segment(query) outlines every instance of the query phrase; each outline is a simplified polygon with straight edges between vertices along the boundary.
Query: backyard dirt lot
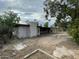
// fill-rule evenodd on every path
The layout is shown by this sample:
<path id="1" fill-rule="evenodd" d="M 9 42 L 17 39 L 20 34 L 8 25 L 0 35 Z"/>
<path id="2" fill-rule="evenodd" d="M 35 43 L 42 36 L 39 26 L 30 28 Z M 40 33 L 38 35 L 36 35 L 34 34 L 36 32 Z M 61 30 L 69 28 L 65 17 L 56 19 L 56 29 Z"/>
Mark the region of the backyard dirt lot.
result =
<path id="1" fill-rule="evenodd" d="M 51 34 L 38 37 L 26 39 L 21 40 L 23 39 L 13 41 L 13 42 L 9 44 L 4 46 L 4 48 L 0 50 L 0 58 L 3 59 L 23 59 L 25 55 L 26 55 L 32 52 L 37 49 L 40 49 L 53 56 L 54 56 L 54 59 L 79 59 L 79 46 L 71 40 L 71 38 L 67 33 L 63 32 L 61 33 L 55 34 Z"/>

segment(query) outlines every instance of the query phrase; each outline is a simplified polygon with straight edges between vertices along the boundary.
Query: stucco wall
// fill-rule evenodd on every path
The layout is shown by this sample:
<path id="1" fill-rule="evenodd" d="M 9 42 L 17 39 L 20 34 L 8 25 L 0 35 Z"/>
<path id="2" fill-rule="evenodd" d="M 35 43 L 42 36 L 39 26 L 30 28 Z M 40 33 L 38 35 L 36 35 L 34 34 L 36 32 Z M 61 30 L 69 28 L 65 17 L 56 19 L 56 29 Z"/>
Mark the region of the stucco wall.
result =
<path id="1" fill-rule="evenodd" d="M 38 32 L 37 27 L 37 23 L 31 22 L 30 25 L 30 37 L 34 37 L 38 35 L 37 30 Z"/>
<path id="2" fill-rule="evenodd" d="M 30 22 L 29 25 L 20 25 L 16 27 L 15 32 L 16 36 L 19 38 L 25 38 L 30 37 L 34 37 L 38 35 L 38 31 L 37 24 L 36 22 Z"/>
<path id="3" fill-rule="evenodd" d="M 16 28 L 16 34 L 18 35 L 15 35 L 19 38 L 23 38 L 30 37 L 30 28 L 26 26 L 20 26 Z"/>
<path id="4" fill-rule="evenodd" d="M 37 30 L 37 34 L 39 37 L 40 33 L 40 28 L 38 26 Z"/>

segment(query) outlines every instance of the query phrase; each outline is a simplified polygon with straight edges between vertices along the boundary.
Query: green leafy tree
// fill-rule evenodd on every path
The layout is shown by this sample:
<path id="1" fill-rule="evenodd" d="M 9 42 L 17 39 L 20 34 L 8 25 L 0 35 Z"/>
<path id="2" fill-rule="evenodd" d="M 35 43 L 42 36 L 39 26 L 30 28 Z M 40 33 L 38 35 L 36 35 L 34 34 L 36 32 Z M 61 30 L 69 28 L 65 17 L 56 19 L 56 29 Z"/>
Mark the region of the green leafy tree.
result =
<path id="1" fill-rule="evenodd" d="M 54 0 L 53 2 L 52 0 L 47 0 L 44 2 L 44 6 L 45 6 L 44 10 L 46 12 L 46 15 L 50 15 L 51 17 L 55 16 L 55 17 L 57 17 L 61 19 L 61 18 L 65 18 L 68 15 L 71 16 L 72 18 L 75 18 L 78 17 L 79 11 L 78 10 L 79 10 L 79 0 L 60 0 L 60 1 L 59 0 Z M 66 1 L 65 3 L 64 1 Z M 56 15 L 56 13 L 58 14 Z M 61 15 L 60 17 L 59 15 Z M 59 17 L 58 16 L 59 16 Z"/>
<path id="2" fill-rule="evenodd" d="M 60 2 L 58 2 L 57 0 L 54 0 L 53 2 L 51 0 L 47 0 L 44 2 L 44 5 L 45 5 L 44 11 L 46 12 L 46 15 L 50 15 L 51 17 L 57 17 L 56 23 L 55 24 L 57 27 L 62 28 L 64 30 L 64 28 L 67 28 L 67 26 L 66 25 L 64 25 L 65 24 L 68 22 L 65 19 L 67 15 L 66 12 L 63 12 L 67 10 L 67 6 L 65 4 L 62 5 Z M 64 19 L 63 22 L 62 19 Z M 64 26 L 62 26 L 63 24 Z M 61 1 L 62 2 L 62 1 Z M 48 12 L 48 13 L 47 13 Z M 65 27 L 64 27 L 65 26 Z"/>
<path id="3" fill-rule="evenodd" d="M 68 31 L 68 33 L 73 37 L 73 41 L 75 41 L 78 45 L 79 43 L 79 18 L 76 18 L 73 23 L 73 20 L 69 26 Z"/>
<path id="4" fill-rule="evenodd" d="M 13 34 L 12 33 L 14 28 L 17 22 L 18 23 L 20 19 L 21 18 L 17 16 L 17 14 L 11 11 L 7 12 L 6 12 L 2 15 L 0 15 L 0 39 L 4 40 L 5 41 L 6 41 L 11 38 Z"/>
<path id="5" fill-rule="evenodd" d="M 47 21 L 44 25 L 47 29 L 48 27 L 48 23 Z"/>
<path id="6" fill-rule="evenodd" d="M 44 11 L 45 9 L 46 15 L 51 15 L 51 17 L 55 16 L 55 17 L 57 17 L 57 20 L 56 21 L 55 24 L 57 26 L 61 28 L 62 27 L 66 29 L 66 27 L 69 27 L 69 29 L 67 28 L 67 29 L 70 30 L 68 31 L 70 35 L 72 36 L 75 42 L 79 43 L 79 24 L 78 23 L 79 23 L 79 0 L 61 0 L 60 2 L 59 0 L 54 0 L 52 1 L 52 0 L 47 0 L 44 2 L 44 5 L 45 5 Z M 70 16 L 72 18 L 71 21 L 67 22 L 67 19 L 65 19 L 66 18 L 66 16 Z M 66 2 L 63 2 L 63 1 L 66 1 Z M 62 22 L 62 19 L 64 19 Z M 46 11 L 48 11 L 46 12 Z M 48 13 L 47 12 L 48 12 Z M 63 25 L 63 26 L 62 26 Z"/>

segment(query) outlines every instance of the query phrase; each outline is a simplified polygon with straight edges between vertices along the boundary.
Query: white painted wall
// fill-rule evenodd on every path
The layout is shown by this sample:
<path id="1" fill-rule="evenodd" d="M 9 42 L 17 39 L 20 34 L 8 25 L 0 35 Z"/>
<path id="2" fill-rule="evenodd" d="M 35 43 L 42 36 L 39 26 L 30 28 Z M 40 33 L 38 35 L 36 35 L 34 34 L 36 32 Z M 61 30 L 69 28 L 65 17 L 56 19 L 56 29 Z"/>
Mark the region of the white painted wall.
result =
<path id="1" fill-rule="evenodd" d="M 38 35 L 37 24 L 36 22 L 30 22 L 30 37 L 34 37 Z"/>
<path id="2" fill-rule="evenodd" d="M 17 29 L 17 33 L 16 34 L 18 35 L 15 35 L 19 38 L 23 38 L 30 37 L 30 28 L 26 26 L 19 26 Z"/>
<path id="3" fill-rule="evenodd" d="M 14 34 L 19 38 L 24 38 L 31 37 L 35 37 L 39 34 L 40 35 L 39 33 L 41 32 L 38 33 L 37 22 L 29 22 L 29 24 L 30 26 L 25 25 L 25 26 L 18 25 L 20 26 L 16 27 L 14 32 L 16 32 Z"/>
<path id="4" fill-rule="evenodd" d="M 40 33 L 40 28 L 38 26 L 37 30 L 37 34 L 39 37 Z"/>

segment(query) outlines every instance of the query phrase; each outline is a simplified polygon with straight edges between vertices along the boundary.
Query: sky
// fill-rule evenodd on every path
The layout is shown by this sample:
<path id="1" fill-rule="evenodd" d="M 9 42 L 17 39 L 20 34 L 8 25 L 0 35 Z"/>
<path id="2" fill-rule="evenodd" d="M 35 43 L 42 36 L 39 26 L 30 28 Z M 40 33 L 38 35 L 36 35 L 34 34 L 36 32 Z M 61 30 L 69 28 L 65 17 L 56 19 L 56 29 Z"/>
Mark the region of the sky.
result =
<path id="1" fill-rule="evenodd" d="M 43 11 L 43 1 L 45 0 L 0 0 L 0 11 L 10 10 L 10 9 L 14 11 L 20 13 L 18 14 L 25 13 L 25 15 L 30 16 L 32 17 L 34 14 L 34 17 L 37 16 L 41 15 Z M 39 18 L 39 17 L 38 16 L 38 18 Z"/>
<path id="2" fill-rule="evenodd" d="M 45 23 L 46 21 L 44 15 L 43 7 L 45 6 L 43 5 L 44 0 L 0 0 L 0 12 L 6 11 L 6 10 L 11 10 L 14 11 L 15 13 L 18 13 L 18 15 L 21 17 L 21 20 L 26 21 L 26 20 L 31 20 L 31 21 L 35 19 L 37 19 L 40 23 L 42 22 L 42 23 Z M 40 21 L 39 20 L 40 20 Z M 53 22 L 53 21 L 52 21 Z M 53 23 L 52 23 L 53 24 Z"/>

